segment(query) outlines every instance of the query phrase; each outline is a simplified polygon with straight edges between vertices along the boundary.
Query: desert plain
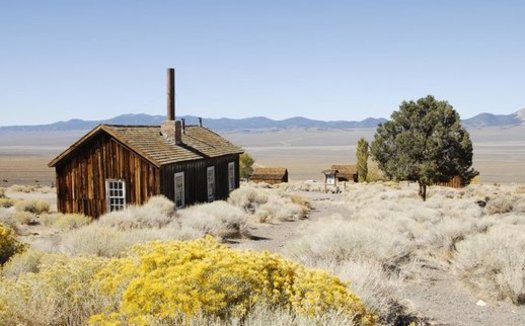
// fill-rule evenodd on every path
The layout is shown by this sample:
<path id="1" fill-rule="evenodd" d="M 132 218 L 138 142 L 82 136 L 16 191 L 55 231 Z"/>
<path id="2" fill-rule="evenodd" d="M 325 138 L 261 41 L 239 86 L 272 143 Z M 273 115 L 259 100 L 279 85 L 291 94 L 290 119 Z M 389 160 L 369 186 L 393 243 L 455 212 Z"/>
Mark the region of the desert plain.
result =
<path id="1" fill-rule="evenodd" d="M 253 156 L 257 164 L 265 166 L 287 167 L 290 180 L 322 180 L 321 171 L 330 167 L 331 164 L 355 164 L 355 146 L 359 138 L 363 137 L 369 141 L 373 140 L 375 129 L 306 129 L 249 130 L 221 133 L 234 143 L 241 146 Z M 61 132 L 6 132 L 0 134 L 0 184 L 6 185 L 19 184 L 39 184 L 50 185 L 54 180 L 54 170 L 47 167 L 47 163 L 88 131 L 63 131 Z M 469 130 L 473 144 L 474 152 L 473 165 L 480 173 L 480 183 L 525 183 L 525 125 L 511 127 L 488 127 Z"/>
<path id="2" fill-rule="evenodd" d="M 95 221 L 80 216 L 56 214 L 56 196 L 52 188 L 42 187 L 30 192 L 18 191 L 12 185 L 53 185 L 55 172 L 46 164 L 82 136 L 87 131 L 8 133 L 0 134 L 0 187 L 6 189 L 5 195 L 18 203 L 13 207 L 0 209 L 0 219 L 13 225 L 20 239 L 36 250 L 20 256 L 2 272 L 8 281 L 20 279 L 33 265 L 39 268 L 47 255 L 58 253 L 73 257 L 91 254 L 103 257 L 119 257 L 126 247 L 149 240 L 198 239 L 210 233 L 233 249 L 275 252 L 309 267 L 326 270 L 351 283 L 351 288 L 378 317 L 381 325 L 519 325 L 525 324 L 523 267 L 525 242 L 522 238 L 525 185 L 525 126 L 470 129 L 474 150 L 473 166 L 480 172 L 479 184 L 462 189 L 432 187 L 427 203 L 417 197 L 416 185 L 404 182 L 400 183 L 349 184 L 341 194 L 323 193 L 321 171 L 333 164 L 355 164 L 355 145 L 360 137 L 372 141 L 375 129 L 315 129 L 255 130 L 222 133 L 225 137 L 250 153 L 258 165 L 287 167 L 291 182 L 274 188 L 245 184 L 226 202 L 215 202 L 182 209 L 172 216 L 165 212 L 170 203 L 157 199 L 142 207 L 131 207 L 120 214 L 110 213 Z M 28 322 L 50 323 L 63 303 L 55 302 L 45 314 L 31 310 L 40 304 L 38 293 L 28 303 L 18 296 L 17 288 L 23 281 L 12 284 L 12 301 L 5 317 L 17 323 L 29 316 Z M 255 325 L 311 325 L 292 316 L 276 312 L 268 313 L 264 311 L 249 315 Z M 71 315 L 78 318 L 78 324 L 84 324 L 90 315 L 103 309 L 95 305 L 84 314 L 78 314 L 76 305 L 70 305 Z M 336 315 L 328 315 L 325 324 L 348 325 Z M 40 201 L 48 203 L 47 208 L 40 213 L 27 212 Z M 303 198 L 309 208 L 304 210 L 292 198 Z M 256 207 L 254 211 L 245 211 L 245 207 Z M 61 294 L 59 289 L 46 295 Z"/>

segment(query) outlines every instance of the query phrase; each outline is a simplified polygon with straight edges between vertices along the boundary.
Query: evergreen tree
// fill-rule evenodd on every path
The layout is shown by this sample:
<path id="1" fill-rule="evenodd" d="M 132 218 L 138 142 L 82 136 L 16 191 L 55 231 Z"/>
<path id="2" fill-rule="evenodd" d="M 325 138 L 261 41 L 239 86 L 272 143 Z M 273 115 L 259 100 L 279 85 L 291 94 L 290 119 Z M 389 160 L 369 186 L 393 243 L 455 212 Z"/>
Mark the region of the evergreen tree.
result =
<path id="1" fill-rule="evenodd" d="M 250 176 L 253 172 L 253 167 L 254 159 L 246 152 L 244 152 L 244 153 L 240 155 L 240 177 L 243 178 L 249 178 Z"/>
<path id="2" fill-rule="evenodd" d="M 364 138 L 360 138 L 358 141 L 356 150 L 357 164 L 358 182 L 366 182 L 367 180 L 368 168 L 367 164 L 369 155 L 369 144 Z"/>
<path id="3" fill-rule="evenodd" d="M 456 176 L 460 176 L 466 184 L 479 173 L 472 168 L 473 147 L 468 132 L 461 126 L 459 115 L 447 101 L 437 101 L 434 97 L 429 95 L 416 101 L 402 102 L 398 111 L 393 112 L 390 120 L 378 126 L 371 147 L 371 153 L 386 176 L 395 180 L 410 180 L 419 182 L 419 195 L 426 201 L 426 188 L 434 182 L 445 182 Z"/>

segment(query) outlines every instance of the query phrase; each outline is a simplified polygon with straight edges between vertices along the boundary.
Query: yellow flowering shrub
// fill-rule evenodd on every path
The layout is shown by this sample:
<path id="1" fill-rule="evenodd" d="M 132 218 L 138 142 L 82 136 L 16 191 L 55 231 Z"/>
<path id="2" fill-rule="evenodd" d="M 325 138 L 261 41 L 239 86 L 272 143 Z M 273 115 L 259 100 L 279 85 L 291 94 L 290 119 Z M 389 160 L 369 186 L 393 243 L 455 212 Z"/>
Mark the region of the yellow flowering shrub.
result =
<path id="1" fill-rule="evenodd" d="M 109 308 L 104 313 L 95 315 L 90 318 L 90 323 L 94 325 L 125 325 L 129 324 L 146 325 L 154 321 L 171 324 L 183 323 L 197 315 L 202 315 L 224 319 L 246 316 L 256 304 L 266 304 L 277 309 L 286 309 L 296 314 L 308 316 L 315 319 L 325 313 L 334 311 L 351 316 L 359 323 L 370 324 L 374 323 L 374 316 L 366 311 L 360 299 L 349 291 L 346 284 L 322 271 L 308 269 L 298 264 L 286 260 L 274 254 L 244 251 L 236 251 L 217 243 L 211 236 L 203 239 L 190 241 L 152 242 L 134 246 L 124 258 L 117 258 L 110 260 L 95 278 L 101 292 L 108 296 L 110 301 Z"/>
<path id="2" fill-rule="evenodd" d="M 21 243 L 17 240 L 13 230 L 4 226 L 0 224 L 0 265 L 2 265 L 10 259 L 10 257 L 17 253 L 21 252 L 26 248 L 25 244 Z"/>

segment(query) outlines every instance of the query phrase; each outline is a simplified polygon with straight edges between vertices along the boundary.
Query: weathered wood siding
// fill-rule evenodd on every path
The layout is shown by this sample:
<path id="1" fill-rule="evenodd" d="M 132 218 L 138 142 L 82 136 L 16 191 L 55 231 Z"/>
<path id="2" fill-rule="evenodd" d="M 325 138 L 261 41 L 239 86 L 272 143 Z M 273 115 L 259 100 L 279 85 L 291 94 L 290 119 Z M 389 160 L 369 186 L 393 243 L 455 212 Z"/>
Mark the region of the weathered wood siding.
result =
<path id="1" fill-rule="evenodd" d="M 56 181 L 57 189 L 57 204 L 59 212 L 68 213 L 80 213 L 94 217 L 97 217 L 106 212 L 107 208 L 105 184 L 105 179 L 122 179 L 126 181 L 126 203 L 131 204 L 142 204 L 150 197 L 160 193 L 160 170 L 155 166 L 105 133 L 101 133 L 85 144 L 69 157 L 56 166 L 57 177 Z"/>
<path id="2" fill-rule="evenodd" d="M 260 183 L 262 182 L 273 185 L 275 184 L 284 183 L 288 182 L 288 174 L 286 173 L 285 175 L 281 177 L 257 176 L 251 176 L 249 180 L 254 182 L 255 183 Z"/>
<path id="3" fill-rule="evenodd" d="M 187 206 L 198 202 L 208 202 L 207 189 L 207 168 L 211 166 L 215 166 L 215 182 L 216 186 L 215 193 L 215 200 L 227 198 L 229 194 L 228 173 L 228 162 L 235 162 L 235 188 L 239 188 L 239 154 L 222 156 L 217 158 L 210 158 L 203 160 L 192 161 L 176 163 L 161 167 L 160 182 L 161 193 L 171 200 L 174 200 L 174 177 L 176 172 L 184 172 L 185 184 L 185 202 Z"/>
<path id="4" fill-rule="evenodd" d="M 447 182 L 441 182 L 435 183 L 435 185 L 447 187 L 457 188 L 461 188 L 465 187 L 465 183 L 463 179 L 461 177 L 457 176 L 455 176 Z"/>

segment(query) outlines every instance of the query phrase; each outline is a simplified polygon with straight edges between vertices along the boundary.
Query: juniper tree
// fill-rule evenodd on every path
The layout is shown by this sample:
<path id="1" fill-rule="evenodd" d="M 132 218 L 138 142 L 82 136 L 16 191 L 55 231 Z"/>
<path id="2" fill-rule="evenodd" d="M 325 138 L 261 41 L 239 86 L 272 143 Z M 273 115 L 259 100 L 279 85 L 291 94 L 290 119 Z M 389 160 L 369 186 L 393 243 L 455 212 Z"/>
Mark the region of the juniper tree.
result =
<path id="1" fill-rule="evenodd" d="M 419 195 L 426 201 L 426 189 L 428 185 L 437 182 L 445 182 L 458 175 L 467 184 L 479 173 L 472 168 L 473 147 L 468 133 L 461 125 L 459 115 L 447 101 L 439 101 L 430 95 L 416 101 L 402 102 L 398 111 L 393 112 L 390 120 L 378 126 L 371 147 L 371 154 L 387 177 L 396 180 L 410 180 L 419 182 Z"/>
<path id="2" fill-rule="evenodd" d="M 364 138 L 360 138 L 358 141 L 356 150 L 357 164 L 358 182 L 366 182 L 367 180 L 368 168 L 367 163 L 369 155 L 369 144 Z"/>
<path id="3" fill-rule="evenodd" d="M 253 167 L 254 159 L 246 152 L 245 152 L 240 155 L 240 177 L 243 178 L 249 178 L 253 171 Z"/>

